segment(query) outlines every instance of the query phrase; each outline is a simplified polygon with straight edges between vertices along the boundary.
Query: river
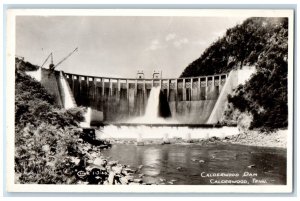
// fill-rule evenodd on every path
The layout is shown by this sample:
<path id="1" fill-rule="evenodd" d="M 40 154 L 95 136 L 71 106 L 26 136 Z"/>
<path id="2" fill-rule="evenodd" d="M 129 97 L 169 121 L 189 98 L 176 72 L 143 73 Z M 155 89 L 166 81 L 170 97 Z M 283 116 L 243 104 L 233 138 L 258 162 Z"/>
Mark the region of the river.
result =
<path id="1" fill-rule="evenodd" d="M 126 164 L 135 169 L 139 169 L 137 173 L 140 175 L 145 183 L 189 185 L 229 184 L 264 184 L 268 185 L 273 184 L 286 184 L 286 150 L 277 148 L 269 148 L 228 144 L 209 144 L 205 145 L 193 144 L 146 145 L 144 146 L 137 146 L 133 144 L 114 144 L 111 149 L 105 150 L 102 153 L 113 160 L 118 160 L 121 164 Z"/>

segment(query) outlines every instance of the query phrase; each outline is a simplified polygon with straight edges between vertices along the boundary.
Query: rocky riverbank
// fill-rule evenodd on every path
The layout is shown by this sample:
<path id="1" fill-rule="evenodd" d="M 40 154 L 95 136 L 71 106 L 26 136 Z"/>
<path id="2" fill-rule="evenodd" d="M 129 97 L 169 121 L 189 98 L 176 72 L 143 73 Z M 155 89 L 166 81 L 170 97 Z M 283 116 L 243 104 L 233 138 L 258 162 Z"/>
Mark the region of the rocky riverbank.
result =
<path id="1" fill-rule="evenodd" d="M 237 144 L 253 146 L 272 147 L 282 148 L 286 148 L 287 147 L 287 143 L 288 131 L 286 130 L 280 130 L 273 132 L 263 132 L 256 130 L 250 130 L 252 131 L 247 131 L 235 136 L 227 137 L 225 137 L 226 142 Z"/>
<path id="2" fill-rule="evenodd" d="M 68 177 L 68 184 L 75 184 L 114 185 L 146 185 L 154 183 L 147 182 L 147 178 L 143 179 L 144 175 L 140 172 L 143 166 L 134 169 L 127 165 L 121 164 L 117 161 L 110 160 L 110 157 L 106 157 L 101 154 L 101 150 L 100 146 L 94 146 L 79 139 L 78 146 L 79 150 L 78 151 L 82 154 L 79 156 L 72 156 L 67 158 L 65 162 L 67 167 L 63 171 L 64 175 Z"/>
<path id="3" fill-rule="evenodd" d="M 65 176 L 68 176 L 68 184 L 91 184 L 114 185 L 138 185 L 161 184 L 171 184 L 175 182 L 168 182 L 162 178 L 156 181 L 150 179 L 142 174 L 143 165 L 133 168 L 127 165 L 121 164 L 117 161 L 110 160 L 110 157 L 106 157 L 101 154 L 102 146 L 94 146 L 82 140 L 78 140 L 78 150 L 76 151 L 82 155 L 71 156 L 66 159 L 67 168 L 63 170 Z M 258 131 L 248 131 L 237 135 L 227 136 L 223 138 L 215 137 L 211 137 L 207 139 L 191 139 L 189 140 L 180 138 L 160 139 L 144 139 L 138 143 L 136 139 L 110 139 L 109 142 L 113 144 L 134 144 L 138 145 L 161 144 L 187 144 L 185 145 L 194 144 L 198 145 L 221 144 L 229 144 L 227 143 L 255 146 L 269 147 L 286 148 L 287 136 L 287 130 L 281 130 L 271 133 L 266 133 Z"/>
<path id="4" fill-rule="evenodd" d="M 242 132 L 237 135 L 230 135 L 223 138 L 217 137 L 211 137 L 207 139 L 186 139 L 180 138 L 158 139 L 149 139 L 145 138 L 137 142 L 137 140 L 133 138 L 131 139 L 116 139 L 112 138 L 108 139 L 112 144 L 134 144 L 138 145 L 159 144 L 188 144 L 192 143 L 202 145 L 219 143 L 220 144 L 228 143 L 246 145 L 252 146 L 273 147 L 282 148 L 286 148 L 287 140 L 287 130 L 279 130 L 275 132 L 268 133 L 255 130 Z"/>

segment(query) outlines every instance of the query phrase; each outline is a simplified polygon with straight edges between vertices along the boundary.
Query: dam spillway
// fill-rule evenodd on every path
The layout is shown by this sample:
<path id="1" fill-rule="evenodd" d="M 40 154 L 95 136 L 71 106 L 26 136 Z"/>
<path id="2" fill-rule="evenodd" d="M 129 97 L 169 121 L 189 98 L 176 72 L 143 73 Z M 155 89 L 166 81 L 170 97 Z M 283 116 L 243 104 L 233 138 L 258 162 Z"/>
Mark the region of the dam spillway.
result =
<path id="1" fill-rule="evenodd" d="M 148 101 L 152 87 L 159 87 L 161 92 L 161 98 L 165 99 L 169 106 L 172 118 L 183 124 L 206 124 L 212 112 L 222 90 L 228 78 L 229 74 L 225 74 L 187 78 L 163 79 L 141 79 L 100 77 L 63 73 L 68 83 L 78 106 L 90 107 L 94 110 L 103 111 L 103 121 L 112 123 L 121 122 L 126 122 L 126 120 L 133 118 L 141 117 L 145 114 Z"/>

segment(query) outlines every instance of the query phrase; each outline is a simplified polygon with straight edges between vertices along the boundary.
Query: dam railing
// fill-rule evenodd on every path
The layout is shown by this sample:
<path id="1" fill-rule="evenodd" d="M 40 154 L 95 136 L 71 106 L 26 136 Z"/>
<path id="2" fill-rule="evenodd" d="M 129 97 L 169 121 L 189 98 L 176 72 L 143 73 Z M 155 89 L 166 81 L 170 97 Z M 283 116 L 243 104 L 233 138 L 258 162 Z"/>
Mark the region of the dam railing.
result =
<path id="1" fill-rule="evenodd" d="M 88 89 L 93 88 L 93 91 L 88 91 L 93 96 L 116 96 L 120 98 L 122 89 L 126 91 L 126 95 L 127 99 L 132 88 L 135 96 L 139 92 L 137 91 L 141 90 L 145 93 L 149 93 L 152 87 L 161 87 L 161 89 L 165 94 L 168 101 L 182 101 L 203 100 L 212 99 L 216 98 L 209 95 L 208 87 L 218 87 L 218 94 L 225 83 L 229 74 L 222 74 L 206 76 L 179 78 L 145 79 L 147 78 L 124 78 L 102 77 L 83 75 L 77 74 L 63 73 L 68 81 L 71 88 L 73 92 L 77 90 L 82 91 L 84 87 L 84 91 L 87 87 Z"/>

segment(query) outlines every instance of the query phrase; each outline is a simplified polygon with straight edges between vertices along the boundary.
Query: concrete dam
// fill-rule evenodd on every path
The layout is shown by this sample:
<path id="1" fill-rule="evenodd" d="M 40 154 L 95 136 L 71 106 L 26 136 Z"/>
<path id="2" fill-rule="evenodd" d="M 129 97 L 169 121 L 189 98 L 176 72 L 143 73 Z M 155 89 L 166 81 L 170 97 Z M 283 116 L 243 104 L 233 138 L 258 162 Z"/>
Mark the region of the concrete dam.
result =
<path id="1" fill-rule="evenodd" d="M 160 111 L 164 112 L 164 109 L 169 106 L 172 117 L 182 123 L 201 124 L 206 123 L 225 83 L 228 76 L 227 74 L 211 76 L 212 77 L 202 77 L 178 79 L 128 79 L 101 77 L 93 77 L 82 75 L 78 75 L 65 73 L 65 76 L 73 93 L 75 100 L 78 105 L 85 106 L 103 112 L 104 121 L 112 122 L 117 121 L 123 121 L 132 118 L 144 115 L 147 102 L 150 92 L 153 87 L 160 87 L 161 91 L 160 98 L 160 104 L 167 103 L 169 105 L 162 106 Z"/>
<path id="2" fill-rule="evenodd" d="M 239 75 L 246 70 L 234 70 L 227 74 L 223 74 L 207 76 L 167 79 L 155 77 L 151 79 L 146 79 L 142 77 L 136 78 L 122 78 L 100 77 L 66 73 L 62 71 L 55 71 L 52 73 L 46 69 L 40 69 L 41 73 L 41 83 L 51 94 L 55 96 L 58 104 L 66 108 L 66 96 L 72 99 L 73 105 L 89 107 L 95 112 L 100 112 L 102 117 L 98 121 L 113 123 L 124 123 L 131 119 L 144 116 L 152 87 L 159 88 L 159 116 L 164 117 L 168 117 L 180 124 L 215 124 L 219 122 L 222 116 L 227 99 L 227 95 L 240 83 Z M 67 94 L 63 88 L 68 88 Z M 254 68 L 247 68 L 252 72 Z M 246 73 L 248 77 L 252 74 Z"/>

